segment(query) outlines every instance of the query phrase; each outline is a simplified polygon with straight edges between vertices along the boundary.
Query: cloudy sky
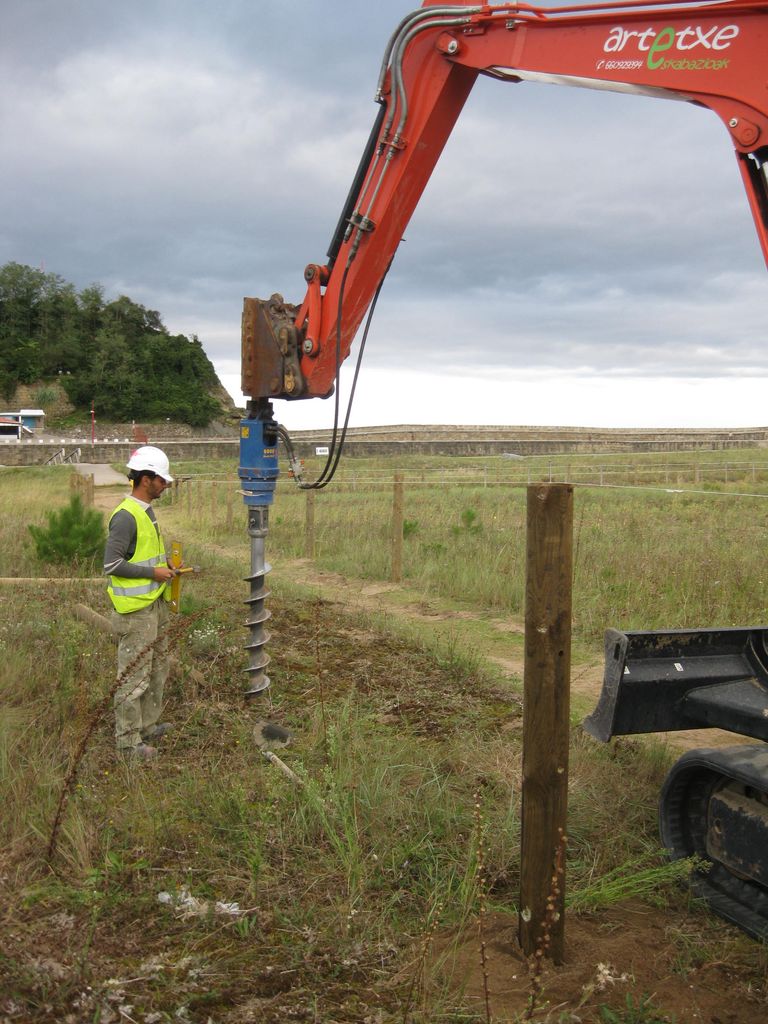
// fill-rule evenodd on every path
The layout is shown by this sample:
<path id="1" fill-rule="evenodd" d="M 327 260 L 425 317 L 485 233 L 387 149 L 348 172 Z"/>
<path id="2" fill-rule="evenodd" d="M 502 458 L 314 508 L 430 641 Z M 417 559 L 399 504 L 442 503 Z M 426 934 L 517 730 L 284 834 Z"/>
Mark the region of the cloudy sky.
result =
<path id="1" fill-rule="evenodd" d="M 408 230 L 380 297 L 351 423 L 473 423 L 632 426 L 751 426 L 767 424 L 768 349 L 765 345 L 768 279 L 727 132 L 713 113 L 687 104 L 540 85 L 478 81 Z M 160 313 L 171 332 L 197 333 L 224 383 L 239 403 L 239 324 L 243 295 L 304 297 L 304 264 L 323 260 L 376 111 L 373 95 L 383 48 L 393 28 L 416 4 L 392 0 L 150 0 L 2 0 L 0 41 L 0 263 L 12 260 L 54 272 L 81 287 L 100 281 L 110 299 L 123 293 Z M 277 404 L 278 419 L 295 428 L 331 424 L 331 403 L 315 401 Z M 352 368 L 341 379 L 345 396 Z"/>

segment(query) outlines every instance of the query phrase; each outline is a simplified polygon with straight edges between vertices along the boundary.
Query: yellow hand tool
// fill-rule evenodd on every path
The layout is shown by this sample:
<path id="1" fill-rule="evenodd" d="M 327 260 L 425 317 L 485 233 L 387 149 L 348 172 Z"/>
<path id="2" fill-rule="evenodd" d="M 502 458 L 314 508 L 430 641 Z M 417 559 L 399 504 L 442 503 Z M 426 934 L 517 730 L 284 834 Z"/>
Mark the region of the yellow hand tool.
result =
<path id="1" fill-rule="evenodd" d="M 198 566 L 187 567 L 183 566 L 182 546 L 180 542 L 173 541 L 171 545 L 171 553 L 169 563 L 170 567 L 176 572 L 171 582 L 171 590 L 170 611 L 173 613 L 179 613 L 181 600 L 181 578 L 183 574 L 192 573 L 197 573 L 201 570 Z"/>

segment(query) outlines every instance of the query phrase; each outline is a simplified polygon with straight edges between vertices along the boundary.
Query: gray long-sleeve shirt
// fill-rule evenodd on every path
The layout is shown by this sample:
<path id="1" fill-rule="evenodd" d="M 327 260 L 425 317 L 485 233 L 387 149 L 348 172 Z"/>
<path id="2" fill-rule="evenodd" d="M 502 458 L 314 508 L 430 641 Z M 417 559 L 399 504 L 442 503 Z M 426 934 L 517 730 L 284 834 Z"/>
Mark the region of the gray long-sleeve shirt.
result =
<path id="1" fill-rule="evenodd" d="M 147 567 L 135 565 L 127 561 L 135 554 L 137 539 L 136 522 L 132 514 L 123 508 L 112 516 L 109 525 L 109 531 L 104 553 L 104 571 L 106 575 L 115 575 L 126 578 L 147 578 Z M 144 509 L 155 528 L 159 532 L 157 521 L 151 505 L 131 496 L 131 499 Z"/>

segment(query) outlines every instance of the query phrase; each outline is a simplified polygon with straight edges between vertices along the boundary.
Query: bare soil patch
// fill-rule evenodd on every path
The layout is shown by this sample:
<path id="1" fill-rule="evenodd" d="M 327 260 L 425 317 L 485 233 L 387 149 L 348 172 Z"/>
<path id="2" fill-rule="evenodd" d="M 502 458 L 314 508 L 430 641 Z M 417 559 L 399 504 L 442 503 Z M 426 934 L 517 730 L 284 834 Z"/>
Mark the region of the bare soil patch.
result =
<path id="1" fill-rule="evenodd" d="M 645 998 L 658 1009 L 658 1016 L 628 1018 L 637 1022 L 667 1020 L 683 1024 L 756 1024 L 768 1010 L 765 986 L 761 997 L 730 965 L 698 949 L 690 962 L 681 951 L 680 936 L 690 930 L 688 937 L 695 946 L 695 922 L 686 923 L 676 915 L 661 913 L 638 902 L 629 902 L 595 914 L 567 918 L 565 963 L 557 967 L 546 961 L 541 979 L 542 991 L 533 1020 L 553 1022 L 601 1022 L 600 1006 L 613 1007 L 616 1012 Z M 495 1021 L 511 1020 L 528 1009 L 531 987 L 529 967 L 517 944 L 517 919 L 504 914 L 491 915 L 484 926 L 491 1011 Z M 443 976 L 463 991 L 466 1002 L 485 1020 L 485 993 L 480 966 L 478 928 L 471 935 L 441 936 L 437 948 Z"/>
<path id="2" fill-rule="evenodd" d="M 396 584 L 381 582 L 369 583 L 317 568 L 310 560 L 297 559 L 292 561 L 282 561 L 276 568 L 276 575 L 308 588 L 315 588 L 325 600 L 335 601 L 344 609 L 382 613 L 419 622 L 449 624 L 453 632 L 461 634 L 463 623 L 482 623 L 497 634 L 496 649 L 502 647 L 503 653 L 481 652 L 485 658 L 511 679 L 522 680 L 524 668 L 523 655 L 520 641 L 524 634 L 524 623 L 519 620 L 493 617 L 466 609 L 454 610 L 443 605 L 436 599 L 415 598 L 403 600 L 404 588 Z M 697 729 L 657 735 L 672 749 L 683 751 L 700 747 L 723 747 L 745 743 L 754 743 L 753 739 L 717 729 Z M 572 664 L 571 692 L 596 704 L 602 690 L 603 674 L 603 650 L 597 646 L 586 661 Z M 505 638 L 508 642 L 507 649 L 503 651 Z"/>

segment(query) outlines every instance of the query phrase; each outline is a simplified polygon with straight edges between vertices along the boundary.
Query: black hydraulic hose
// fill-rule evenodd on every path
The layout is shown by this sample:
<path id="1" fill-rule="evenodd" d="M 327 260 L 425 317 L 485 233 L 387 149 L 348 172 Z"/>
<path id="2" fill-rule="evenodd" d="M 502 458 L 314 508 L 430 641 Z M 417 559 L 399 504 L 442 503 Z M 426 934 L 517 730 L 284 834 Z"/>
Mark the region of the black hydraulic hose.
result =
<path id="1" fill-rule="evenodd" d="M 741 159 L 745 161 L 763 223 L 768 229 L 768 145 L 751 153 Z"/>
<path id="2" fill-rule="evenodd" d="M 341 395 L 340 390 L 341 351 L 342 331 L 342 315 L 347 276 L 352 262 L 353 257 L 349 255 L 340 286 L 337 307 L 335 358 L 335 374 L 334 417 L 332 438 L 328 457 L 323 471 L 315 484 L 317 489 L 322 488 L 332 477 L 333 473 L 328 478 L 329 468 L 334 458 L 338 441 L 338 431 Z"/>
<path id="3" fill-rule="evenodd" d="M 333 267 L 344 237 L 348 222 L 358 201 L 367 170 L 370 165 L 387 109 L 385 101 L 382 99 L 377 101 L 380 105 L 375 121 L 367 142 L 341 215 L 333 235 L 331 243 L 327 252 L 329 270 Z"/>
<path id="4" fill-rule="evenodd" d="M 353 259 L 349 257 L 346 264 L 340 285 L 337 312 L 336 335 L 336 364 L 335 373 L 334 418 L 329 452 L 324 466 L 318 478 L 311 483 L 303 483 L 299 485 L 302 489 L 319 489 L 323 487 L 334 457 L 338 438 L 338 429 L 340 406 L 340 390 L 339 383 L 341 360 L 341 323 L 343 299 L 345 292 L 347 276 Z"/>
<path id="5" fill-rule="evenodd" d="M 368 335 L 377 301 L 389 268 L 388 267 L 374 295 L 367 319 L 358 355 L 344 423 L 335 458 L 326 478 L 318 485 L 317 489 L 323 488 L 329 484 L 334 476 L 343 452 L 345 442 L 359 374 L 362 363 L 362 359 Z"/>
<path id="6" fill-rule="evenodd" d="M 300 489 L 309 490 L 322 489 L 330 483 L 334 476 L 342 454 L 347 432 L 358 379 L 368 335 L 381 289 L 391 266 L 392 259 L 376 289 L 368 314 L 357 358 L 354 375 L 343 426 L 340 438 L 338 433 L 339 410 L 339 380 L 341 365 L 341 313 L 343 296 L 349 264 L 346 267 L 340 291 L 336 333 L 336 390 L 334 423 L 329 453 L 322 471 L 316 480 L 307 484 L 301 480 L 297 462 L 291 439 L 284 427 L 279 428 L 280 435 L 285 444 L 289 458 L 294 470 L 294 476 Z"/>

